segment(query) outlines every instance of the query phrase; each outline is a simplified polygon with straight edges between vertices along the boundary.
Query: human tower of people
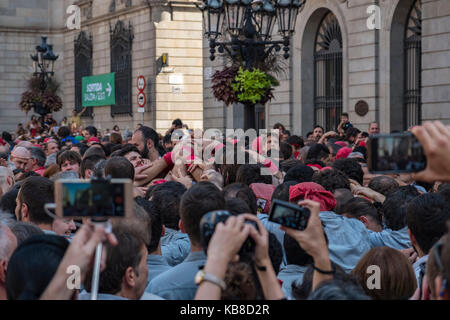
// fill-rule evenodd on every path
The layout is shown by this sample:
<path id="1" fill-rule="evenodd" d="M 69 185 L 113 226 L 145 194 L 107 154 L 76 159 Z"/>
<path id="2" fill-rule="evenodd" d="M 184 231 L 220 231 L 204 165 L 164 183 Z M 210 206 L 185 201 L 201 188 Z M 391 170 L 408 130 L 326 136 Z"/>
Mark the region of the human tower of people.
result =
<path id="1" fill-rule="evenodd" d="M 410 129 L 422 145 L 427 158 L 427 169 L 411 174 L 372 174 L 368 169 L 367 140 L 379 131 L 378 123 L 371 123 L 368 132 L 363 132 L 352 125 L 347 114 L 343 114 L 336 131 L 325 132 L 320 125 L 303 137 L 291 134 L 281 123 L 276 124 L 271 132 L 251 139 L 237 136 L 201 137 L 202 130 L 191 130 L 177 118 L 163 136 L 142 123 L 133 131 L 120 131 L 118 126 L 103 133 L 94 126 L 81 127 L 80 113 L 74 112 L 73 117 L 58 124 L 51 116 L 32 120 L 24 126 L 20 124 L 15 133 L 3 132 L 0 144 L 0 299 L 91 299 L 93 259 L 98 244 L 104 242 L 97 300 L 104 300 L 195 300 L 282 300 L 408 300 L 450 299 L 450 255 L 450 127 L 438 122 L 428 122 Z M 62 179 L 89 179 L 93 177 L 126 178 L 133 182 L 132 214 L 128 217 L 111 219 L 112 232 L 86 219 L 79 220 L 48 214 L 44 205 L 55 202 L 55 181 Z M 296 230 L 268 221 L 273 200 L 281 200 L 310 209 L 306 230 Z M 201 222 L 207 213 L 218 210 L 228 212 L 229 218 L 217 224 L 207 243 Z M 70 286 L 68 269 L 75 266 L 79 269 L 79 278 Z M 251 251 L 246 244 L 251 240 L 253 244 Z"/>

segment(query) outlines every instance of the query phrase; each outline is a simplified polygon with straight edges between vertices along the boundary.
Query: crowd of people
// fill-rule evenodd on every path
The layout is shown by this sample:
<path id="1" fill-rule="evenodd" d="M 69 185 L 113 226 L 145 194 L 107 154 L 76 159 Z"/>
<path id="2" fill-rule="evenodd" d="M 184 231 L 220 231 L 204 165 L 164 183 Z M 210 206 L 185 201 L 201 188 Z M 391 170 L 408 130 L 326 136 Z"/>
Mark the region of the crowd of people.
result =
<path id="1" fill-rule="evenodd" d="M 367 140 L 380 131 L 378 123 L 371 123 L 368 132 L 363 132 L 350 123 L 348 115 L 343 113 L 336 131 L 327 132 L 319 125 L 305 136 L 293 135 L 279 122 L 271 133 L 249 141 L 234 136 L 199 139 L 177 118 L 163 135 L 142 124 L 133 131 L 120 132 L 118 126 L 103 134 L 94 126 L 82 127 L 77 113 L 57 126 L 51 116 L 19 126 L 15 135 L 4 131 L 0 143 L 0 299 L 90 299 L 92 291 L 93 259 L 98 243 L 104 243 L 98 290 L 98 300 L 192 300 L 196 299 L 251 300 L 408 300 L 450 299 L 450 221 L 450 128 L 437 121 L 410 129 L 421 143 L 427 156 L 427 170 L 411 174 L 374 174 L 368 171 Z M 55 182 L 59 179 L 90 179 L 94 177 L 130 179 L 133 183 L 132 217 L 111 219 L 112 231 L 88 220 L 79 221 L 49 214 L 44 205 L 55 202 Z M 275 199 L 292 203 L 309 209 L 310 215 L 306 229 L 300 231 L 268 221 L 271 204 Z M 214 211 L 226 212 L 229 218 L 213 226 L 211 237 L 205 237 L 205 215 Z M 79 267 L 80 276 L 72 287 L 67 284 L 72 266 Z"/>

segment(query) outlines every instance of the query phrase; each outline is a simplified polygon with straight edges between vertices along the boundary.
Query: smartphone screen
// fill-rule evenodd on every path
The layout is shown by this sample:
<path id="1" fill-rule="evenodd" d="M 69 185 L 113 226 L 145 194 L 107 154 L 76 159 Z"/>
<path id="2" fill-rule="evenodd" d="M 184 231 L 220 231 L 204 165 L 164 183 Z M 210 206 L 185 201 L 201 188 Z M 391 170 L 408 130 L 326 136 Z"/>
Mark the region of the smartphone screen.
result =
<path id="1" fill-rule="evenodd" d="M 395 133 L 397 134 L 383 135 L 375 135 L 369 138 L 368 145 L 368 163 L 369 171 L 373 173 L 405 173 L 423 171 L 426 167 L 426 157 L 419 141 L 410 133 Z"/>
<path id="2" fill-rule="evenodd" d="M 76 217 L 80 218 L 91 217 L 103 217 L 108 218 L 121 217 L 125 217 L 129 211 L 132 202 L 131 187 L 131 181 L 117 181 L 123 179 L 119 179 L 109 182 L 104 182 L 80 180 L 58 180 L 55 188 L 57 209 L 57 215 L 65 217 Z"/>
<path id="3" fill-rule="evenodd" d="M 278 200 L 274 200 L 272 204 L 271 211 L 269 215 L 269 221 L 271 221 L 294 229 L 303 230 L 306 228 L 310 213 L 309 209 L 305 208 L 283 201 Z"/>

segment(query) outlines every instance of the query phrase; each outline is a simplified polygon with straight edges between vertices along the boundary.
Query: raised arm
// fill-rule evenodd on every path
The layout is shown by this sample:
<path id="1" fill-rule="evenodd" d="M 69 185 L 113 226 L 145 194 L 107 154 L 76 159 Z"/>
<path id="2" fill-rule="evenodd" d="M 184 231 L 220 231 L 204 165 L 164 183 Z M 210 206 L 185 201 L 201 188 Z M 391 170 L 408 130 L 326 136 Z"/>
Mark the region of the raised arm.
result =
<path id="1" fill-rule="evenodd" d="M 80 111 L 81 112 L 77 115 L 80 116 L 86 111 L 87 107 L 85 107 Z"/>
<path id="2" fill-rule="evenodd" d="M 139 173 L 139 179 L 135 179 L 135 185 L 138 186 L 144 186 L 146 185 L 154 179 L 163 175 L 164 174 L 164 170 L 168 168 L 170 166 L 171 162 L 165 158 L 170 158 L 170 153 L 169 153 L 164 156 L 164 157 L 153 162 L 152 161 L 152 166 L 151 166 Z"/>
<path id="3" fill-rule="evenodd" d="M 243 243 L 249 234 L 251 226 L 247 224 L 244 224 L 244 216 L 239 216 L 237 217 L 229 217 L 225 223 L 219 223 L 216 227 L 213 235 L 208 245 L 207 258 L 206 264 L 203 270 L 204 272 L 213 276 L 222 281 L 224 281 L 228 265 L 232 261 L 237 261 L 238 259 L 237 253 L 238 253 Z M 214 283 L 207 281 L 202 281 L 199 285 L 195 296 L 195 300 L 220 300 L 221 296 L 221 287 Z"/>
<path id="4" fill-rule="evenodd" d="M 269 233 L 264 227 L 262 223 L 255 215 L 249 214 L 243 214 L 246 220 L 254 221 L 258 227 L 257 231 L 253 226 L 250 231 L 250 235 L 256 243 L 254 257 L 255 269 L 263 291 L 264 296 L 266 300 L 280 300 L 285 298 L 284 294 L 279 283 L 271 262 L 269 255 Z"/>
<path id="5" fill-rule="evenodd" d="M 330 132 L 327 132 L 323 135 L 321 137 L 318 142 L 320 144 L 322 144 L 326 142 L 324 141 L 329 139 L 328 138 L 337 136 L 337 133 L 333 131 L 328 131 Z"/>
<path id="6" fill-rule="evenodd" d="M 427 167 L 424 171 L 414 174 L 412 179 L 428 182 L 440 181 L 445 182 L 450 182 L 450 126 L 446 126 L 438 120 L 433 122 L 425 122 L 423 126 L 414 127 L 411 131 L 417 138 L 423 147 L 427 160 Z"/>

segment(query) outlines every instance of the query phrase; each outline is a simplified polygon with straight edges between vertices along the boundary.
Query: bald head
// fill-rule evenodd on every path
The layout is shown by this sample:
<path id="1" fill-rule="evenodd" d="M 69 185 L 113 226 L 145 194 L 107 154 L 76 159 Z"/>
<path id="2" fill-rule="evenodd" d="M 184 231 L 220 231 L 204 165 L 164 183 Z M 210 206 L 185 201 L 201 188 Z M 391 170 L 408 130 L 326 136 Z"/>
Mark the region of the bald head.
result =
<path id="1" fill-rule="evenodd" d="M 20 142 L 16 145 L 22 147 L 26 148 L 30 148 L 34 146 L 31 142 L 27 141 L 22 141 Z"/>
<path id="2" fill-rule="evenodd" d="M 372 179 L 368 185 L 369 188 L 373 190 L 386 196 L 390 195 L 398 190 L 400 186 L 398 182 L 393 178 L 388 176 L 382 176 L 377 176 Z"/>
<path id="3" fill-rule="evenodd" d="M 10 150 L 9 144 L 5 143 L 7 144 L 3 145 L 0 144 L 0 153 L 5 153 L 9 154 L 9 150 Z"/>
<path id="4" fill-rule="evenodd" d="M 2 190 L 2 194 L 4 194 L 10 190 L 14 184 L 15 183 L 14 179 L 14 175 L 11 169 L 6 167 L 0 166 L 0 189 Z"/>
<path id="5" fill-rule="evenodd" d="M 26 148 L 22 146 L 16 146 L 13 150 L 10 158 L 11 160 L 14 164 L 16 168 L 19 168 L 25 170 L 27 166 L 31 156 L 30 151 Z"/>

